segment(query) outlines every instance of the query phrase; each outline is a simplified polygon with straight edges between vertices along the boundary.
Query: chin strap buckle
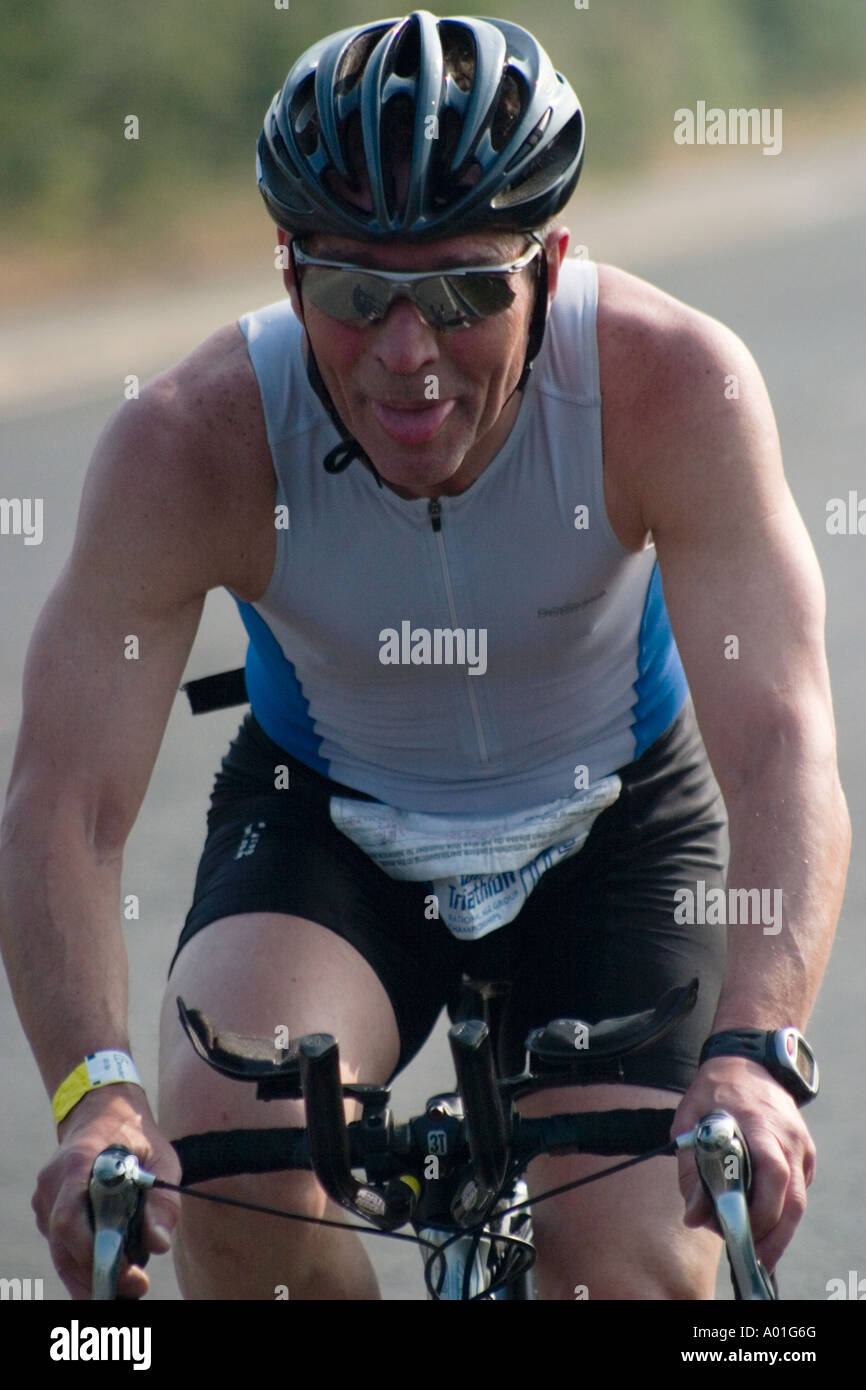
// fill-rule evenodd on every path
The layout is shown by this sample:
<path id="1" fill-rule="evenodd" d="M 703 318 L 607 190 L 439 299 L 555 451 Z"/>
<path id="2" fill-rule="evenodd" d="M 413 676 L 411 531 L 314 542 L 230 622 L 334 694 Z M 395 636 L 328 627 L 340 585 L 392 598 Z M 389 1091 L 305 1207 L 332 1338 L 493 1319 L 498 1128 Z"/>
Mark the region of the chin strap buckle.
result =
<path id="1" fill-rule="evenodd" d="M 323 464 L 325 471 L 330 474 L 337 474 L 346 470 L 355 459 L 362 461 L 372 472 L 378 485 L 382 487 L 382 481 L 376 469 L 360 445 L 355 439 L 349 437 L 342 440 L 328 452 L 324 459 Z"/>

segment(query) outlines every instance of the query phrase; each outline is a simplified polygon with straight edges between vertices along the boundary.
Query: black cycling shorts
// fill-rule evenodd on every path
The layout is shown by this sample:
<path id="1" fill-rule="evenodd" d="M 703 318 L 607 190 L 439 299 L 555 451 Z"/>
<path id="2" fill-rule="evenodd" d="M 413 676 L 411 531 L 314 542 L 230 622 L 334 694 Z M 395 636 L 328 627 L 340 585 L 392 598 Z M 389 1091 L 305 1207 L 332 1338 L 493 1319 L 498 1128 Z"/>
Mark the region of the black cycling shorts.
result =
<path id="1" fill-rule="evenodd" d="M 672 725 L 639 759 L 619 771 L 623 786 L 618 801 L 598 816 L 581 851 L 544 872 L 516 919 L 475 942 L 456 939 L 443 921 L 424 916 L 429 884 L 394 881 L 330 822 L 329 796 L 360 796 L 293 759 L 267 736 L 252 714 L 247 715 L 216 777 L 194 897 L 177 949 L 216 918 L 256 912 L 286 913 L 315 921 L 349 941 L 374 969 L 392 1002 L 402 1040 L 398 1071 L 420 1050 L 444 1006 L 455 1003 L 462 976 L 511 981 L 502 1060 L 509 1072 L 522 1069 L 526 1033 L 560 1016 L 590 1021 L 651 1008 L 668 988 L 699 978 L 697 1007 L 667 1039 L 623 1063 L 624 1082 L 684 1091 L 694 1077 L 701 1044 L 711 1030 L 725 959 L 725 927 L 676 924 L 674 890 L 703 879 L 708 887 L 725 886 L 725 811 L 689 701 Z M 274 789 L 275 765 L 289 767 L 289 790 Z M 321 1029 L 339 1033 L 339 1020 L 322 1019 Z"/>

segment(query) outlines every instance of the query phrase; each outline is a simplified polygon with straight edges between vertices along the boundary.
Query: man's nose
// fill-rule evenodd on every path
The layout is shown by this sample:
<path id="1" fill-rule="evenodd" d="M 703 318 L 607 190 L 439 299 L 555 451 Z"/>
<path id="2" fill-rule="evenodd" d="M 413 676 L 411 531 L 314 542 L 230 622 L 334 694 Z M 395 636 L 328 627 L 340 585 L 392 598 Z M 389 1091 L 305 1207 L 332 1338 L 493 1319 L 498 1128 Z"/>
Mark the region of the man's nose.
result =
<path id="1" fill-rule="evenodd" d="M 410 375 L 418 371 L 423 366 L 438 359 L 439 351 L 436 334 L 416 307 L 407 298 L 400 298 L 392 304 L 382 322 L 371 329 L 371 350 L 385 369 L 395 374 Z"/>

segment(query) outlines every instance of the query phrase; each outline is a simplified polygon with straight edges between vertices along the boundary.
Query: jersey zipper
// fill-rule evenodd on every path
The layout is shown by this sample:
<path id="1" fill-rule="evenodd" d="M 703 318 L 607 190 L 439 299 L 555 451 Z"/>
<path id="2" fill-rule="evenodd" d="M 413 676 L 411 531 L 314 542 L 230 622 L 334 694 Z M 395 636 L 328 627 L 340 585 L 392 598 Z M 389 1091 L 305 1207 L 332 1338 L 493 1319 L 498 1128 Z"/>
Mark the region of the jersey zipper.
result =
<path id="1" fill-rule="evenodd" d="M 442 511 L 440 499 L 432 498 L 428 500 L 428 511 L 433 531 L 436 536 L 451 621 L 454 628 L 458 628 L 458 622 L 453 589 L 442 532 Z M 489 760 L 479 707 L 468 670 L 465 670 L 464 676 L 469 704 L 475 728 L 480 760 L 482 764 L 487 764 Z"/>

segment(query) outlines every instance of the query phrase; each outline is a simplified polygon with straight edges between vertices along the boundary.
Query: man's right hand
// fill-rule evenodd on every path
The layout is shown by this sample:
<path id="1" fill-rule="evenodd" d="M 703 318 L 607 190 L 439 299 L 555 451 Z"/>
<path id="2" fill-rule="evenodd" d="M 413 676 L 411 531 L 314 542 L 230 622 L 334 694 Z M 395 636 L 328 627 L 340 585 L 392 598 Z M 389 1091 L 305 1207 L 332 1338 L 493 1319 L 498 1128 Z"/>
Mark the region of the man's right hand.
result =
<path id="1" fill-rule="evenodd" d="M 93 1233 L 89 1215 L 88 1186 L 96 1155 L 112 1145 L 120 1144 L 136 1154 L 142 1167 L 168 1181 L 179 1183 L 181 1169 L 176 1153 L 158 1129 L 141 1087 L 120 1083 L 87 1094 L 57 1128 L 61 1145 L 50 1163 L 40 1173 L 32 1202 L 39 1230 L 48 1240 L 54 1265 L 72 1299 L 85 1300 L 91 1297 Z M 179 1216 L 180 1202 L 178 1195 L 152 1188 L 147 1194 L 144 1207 L 143 1238 L 145 1248 L 155 1255 L 169 1250 L 171 1234 Z M 118 1283 L 118 1295 L 129 1300 L 142 1297 L 150 1286 L 145 1270 L 124 1260 Z"/>

